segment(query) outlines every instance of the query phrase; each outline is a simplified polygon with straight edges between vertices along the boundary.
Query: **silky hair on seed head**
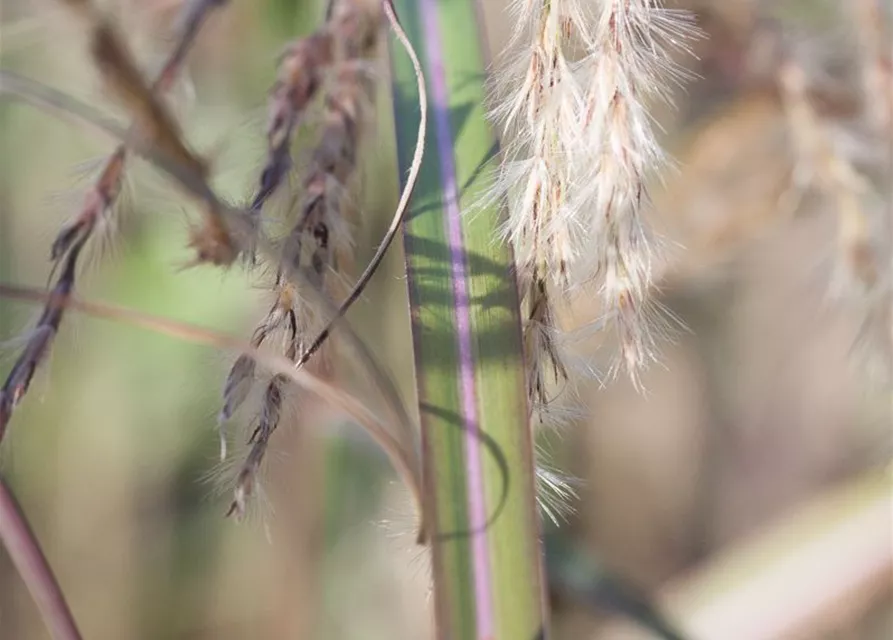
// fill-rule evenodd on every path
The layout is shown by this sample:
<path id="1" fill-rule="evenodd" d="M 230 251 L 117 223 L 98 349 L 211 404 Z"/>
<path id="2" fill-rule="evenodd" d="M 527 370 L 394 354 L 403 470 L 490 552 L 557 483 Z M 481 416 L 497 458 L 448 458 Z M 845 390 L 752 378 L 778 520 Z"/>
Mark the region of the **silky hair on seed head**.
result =
<path id="1" fill-rule="evenodd" d="M 655 99 L 669 102 L 669 89 L 689 78 L 673 59 L 678 52 L 690 53 L 689 43 L 700 35 L 688 12 L 666 8 L 649 0 L 603 0 L 591 4 L 572 0 L 520 0 L 511 6 L 516 23 L 507 49 L 491 81 L 490 115 L 502 136 L 503 156 L 487 200 L 505 200 L 509 212 L 501 232 L 514 248 L 524 316 L 528 383 L 532 405 L 541 406 L 547 401 L 546 377 L 560 384 L 569 371 L 555 342 L 565 327 L 560 323 L 561 311 L 575 296 L 595 291 L 601 301 L 607 328 L 614 328 L 621 353 L 611 374 L 623 369 L 638 387 L 639 375 L 656 357 L 655 326 L 664 322 L 651 316 L 653 242 L 642 212 L 648 204 L 647 181 L 666 164 L 648 108 Z"/>

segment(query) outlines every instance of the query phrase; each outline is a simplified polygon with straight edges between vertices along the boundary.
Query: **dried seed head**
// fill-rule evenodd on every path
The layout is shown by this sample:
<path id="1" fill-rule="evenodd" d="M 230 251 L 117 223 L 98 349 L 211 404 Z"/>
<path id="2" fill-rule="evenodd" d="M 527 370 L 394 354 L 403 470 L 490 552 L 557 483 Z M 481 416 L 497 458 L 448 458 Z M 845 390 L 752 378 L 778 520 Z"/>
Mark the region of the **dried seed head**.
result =
<path id="1" fill-rule="evenodd" d="M 225 423 L 230 420 L 239 407 L 243 404 L 251 390 L 254 380 L 256 365 L 254 358 L 246 354 L 242 354 L 236 360 L 230 370 L 225 383 L 223 393 L 223 404 L 217 418 L 220 440 L 220 459 L 225 460 L 227 456 L 227 441 L 225 429 Z"/>
<path id="2" fill-rule="evenodd" d="M 206 13 L 213 7 L 221 4 L 220 0 L 198 0 L 188 8 L 189 17 L 185 22 L 175 47 L 160 77 L 149 90 L 125 45 L 112 26 L 89 0 L 63 0 L 79 18 L 85 21 L 90 32 L 93 57 L 102 74 L 113 90 L 131 110 L 145 137 L 200 176 L 204 176 L 204 164 L 186 148 L 180 137 L 175 122 L 152 91 L 168 89 L 173 76 L 193 41 Z M 127 148 L 121 144 L 107 160 L 99 177 L 87 195 L 77 216 L 59 232 L 51 248 L 51 259 L 62 264 L 62 270 L 52 289 L 43 312 L 25 348 L 5 381 L 0 399 L 0 441 L 13 409 L 27 390 L 36 369 L 45 357 L 58 330 L 75 284 L 78 259 L 102 218 L 107 217 L 120 193 Z M 221 258 L 220 249 L 214 254 Z"/>
<path id="3" fill-rule="evenodd" d="M 188 148 L 175 120 L 163 103 L 157 98 L 139 70 L 128 49 L 111 24 L 105 20 L 95 23 L 91 42 L 92 56 L 103 78 L 111 91 L 134 118 L 137 131 L 149 143 L 155 146 L 195 176 L 206 178 L 208 171 L 206 163 Z"/>
<path id="4" fill-rule="evenodd" d="M 77 241 L 84 241 L 92 232 L 101 219 L 108 217 L 111 210 L 120 191 L 126 156 L 126 150 L 120 146 L 107 160 L 98 179 L 87 193 L 80 211 L 73 221 L 62 228 L 53 243 L 51 249 L 51 260 L 56 261 L 60 260 Z"/>
<path id="5" fill-rule="evenodd" d="M 135 132 L 146 147 L 159 152 L 179 170 L 204 186 L 210 169 L 205 160 L 193 152 L 185 141 L 175 119 L 155 92 L 170 85 L 170 77 L 195 33 L 203 11 L 219 3 L 202 4 L 186 25 L 186 29 L 171 58 L 156 82 L 151 84 L 146 81 L 124 40 L 112 23 L 89 3 L 75 3 L 80 15 L 86 18 L 90 34 L 90 49 L 92 58 L 109 90 L 129 112 L 134 121 Z M 217 265 L 231 265 L 239 251 L 222 218 L 224 212 L 218 211 L 213 202 L 206 201 L 203 213 L 206 219 L 204 226 L 198 230 L 193 230 L 190 245 L 197 250 L 196 262 L 210 262 Z"/>
<path id="6" fill-rule="evenodd" d="M 335 3 L 329 20 L 316 32 L 289 45 L 281 57 L 277 81 L 272 90 L 269 106 L 268 139 L 268 159 L 261 173 L 259 188 L 250 208 L 257 213 L 281 183 L 291 166 L 289 147 L 296 128 L 322 85 L 326 71 L 336 62 L 356 59 L 368 54 L 375 42 L 377 17 L 352 0 L 340 0 Z"/>
<path id="7" fill-rule="evenodd" d="M 246 459 L 237 476 L 233 493 L 233 500 L 226 514 L 227 517 L 234 516 L 239 520 L 244 519 L 247 509 L 247 502 L 255 492 L 258 481 L 258 475 L 266 450 L 267 440 L 253 444 Z"/>
<path id="8" fill-rule="evenodd" d="M 307 286 L 324 293 L 333 289 L 343 263 L 348 262 L 353 248 L 351 226 L 348 220 L 348 184 L 355 173 L 360 132 L 371 90 L 367 62 L 362 58 L 370 53 L 375 43 L 378 17 L 353 0 L 336 0 L 325 24 L 313 34 L 289 46 L 281 60 L 278 80 L 271 93 L 267 161 L 261 173 L 259 189 L 252 203 L 252 213 L 257 219 L 266 200 L 279 187 L 291 166 L 290 148 L 295 129 L 318 94 L 322 93 L 322 129 L 301 182 L 301 196 L 295 199 L 296 218 L 283 242 L 280 262 L 277 267 L 273 303 L 264 321 L 255 329 L 253 343 L 259 346 L 277 332 L 284 331 L 284 352 L 289 359 L 303 366 L 309 356 L 309 341 L 324 327 L 326 316 L 302 290 Z M 233 513 L 243 511 L 269 438 L 275 428 L 281 403 L 280 386 L 275 379 L 269 386 L 252 440 L 254 444 L 237 482 Z M 327 368 L 324 356 L 316 355 L 315 365 Z"/>
<path id="9" fill-rule="evenodd" d="M 199 264 L 208 263 L 219 266 L 227 266 L 233 264 L 239 253 L 239 249 L 232 235 L 226 227 L 221 215 L 206 207 L 206 212 L 202 226 L 193 227 L 190 233 L 190 239 L 188 245 L 195 250 L 196 254 L 192 264 Z"/>
<path id="10" fill-rule="evenodd" d="M 543 421 L 551 401 L 550 393 L 553 386 L 565 382 L 568 376 L 568 371 L 556 343 L 555 320 L 552 316 L 553 311 L 544 281 L 537 279 L 530 283 L 530 288 L 525 292 L 524 299 L 526 305 L 524 314 L 525 328 L 523 333 L 524 343 L 524 352 L 528 358 L 528 373 L 527 377 L 528 395 L 533 413 Z"/>
<path id="11" fill-rule="evenodd" d="M 655 342 L 645 312 L 652 282 L 651 249 L 643 216 L 648 176 L 663 166 L 664 158 L 656 139 L 646 105 L 647 100 L 667 99 L 666 82 L 679 82 L 686 77 L 673 62 L 671 48 L 685 48 L 695 32 L 686 13 L 663 8 L 649 0 L 607 0 L 601 3 L 594 29 L 582 34 L 589 55 L 581 62 L 586 88 L 582 141 L 584 160 L 575 165 L 578 185 L 586 185 L 575 194 L 581 199 L 570 206 L 585 219 L 578 227 L 588 231 L 571 235 L 580 255 L 594 238 L 593 259 L 584 265 L 583 278 L 597 281 L 605 308 L 616 323 L 624 369 L 634 378 L 653 359 Z"/>
<path id="12" fill-rule="evenodd" d="M 4 393 L 12 409 L 17 405 L 28 390 L 36 370 L 46 357 L 56 333 L 54 327 L 48 324 L 38 326 L 32 331 L 20 356 L 10 372 L 3 388 Z"/>
<path id="13" fill-rule="evenodd" d="M 545 303 L 553 308 L 538 319 L 528 312 L 526 334 L 529 388 L 534 396 L 542 397 L 543 374 L 536 370 L 545 363 L 558 371 L 567 371 L 559 350 L 552 345 L 557 331 L 557 306 L 589 286 L 599 291 L 607 316 L 618 331 L 623 367 L 633 377 L 654 358 L 654 341 L 644 310 L 651 285 L 651 249 L 642 213 L 647 202 L 646 181 L 664 162 L 645 103 L 668 97 L 667 82 L 681 82 L 686 76 L 673 62 L 672 49 L 686 49 L 696 33 L 688 13 L 666 9 L 651 0 L 603 0 L 592 6 L 573 0 L 525 0 L 514 5 L 517 20 L 507 58 L 506 71 L 497 75 L 491 114 L 503 129 L 504 157 L 491 197 L 507 197 L 509 215 L 504 230 L 513 245 L 526 308 L 534 311 Z"/>
<path id="14" fill-rule="evenodd" d="M 5 431 L 6 423 L 10 419 L 12 411 L 27 393 L 37 368 L 44 362 L 60 326 L 75 283 L 76 266 L 79 254 L 83 246 L 83 241 L 72 247 L 66 258 L 61 274 L 49 294 L 44 308 L 35 326 L 28 336 L 24 347 L 8 375 L 2 388 L 4 393 L 4 407 L 0 413 L 0 440 Z"/>
<path id="15" fill-rule="evenodd" d="M 259 471 L 268 446 L 270 437 L 278 426 L 281 415 L 284 390 L 289 383 L 289 378 L 280 374 L 273 377 L 267 386 L 264 396 L 262 408 L 258 423 L 249 440 L 251 448 L 238 474 L 234 491 L 234 498 L 227 515 L 235 515 L 239 518 L 244 517 L 247 501 L 251 496 L 256 485 Z"/>

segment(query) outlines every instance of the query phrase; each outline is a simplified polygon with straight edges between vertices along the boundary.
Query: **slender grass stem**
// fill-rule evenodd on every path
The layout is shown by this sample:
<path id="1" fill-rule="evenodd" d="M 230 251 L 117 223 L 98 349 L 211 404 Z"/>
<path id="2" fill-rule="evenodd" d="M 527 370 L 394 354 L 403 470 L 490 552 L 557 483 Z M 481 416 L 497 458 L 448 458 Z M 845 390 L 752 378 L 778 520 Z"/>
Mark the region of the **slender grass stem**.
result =
<path id="1" fill-rule="evenodd" d="M 37 540 L 5 479 L 0 476 L 0 541 L 6 549 L 12 561 L 38 606 L 45 622 L 55 640 L 78 640 L 82 637 L 56 578 Z"/>

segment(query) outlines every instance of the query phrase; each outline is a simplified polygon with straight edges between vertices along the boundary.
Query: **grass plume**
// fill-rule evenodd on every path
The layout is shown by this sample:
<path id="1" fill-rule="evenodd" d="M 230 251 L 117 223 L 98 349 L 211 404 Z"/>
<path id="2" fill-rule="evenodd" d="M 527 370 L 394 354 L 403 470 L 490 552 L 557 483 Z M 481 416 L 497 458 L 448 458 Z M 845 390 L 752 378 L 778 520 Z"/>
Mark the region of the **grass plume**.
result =
<path id="1" fill-rule="evenodd" d="M 568 367 L 558 347 L 562 305 L 583 290 L 597 290 L 610 325 L 616 330 L 621 355 L 619 364 L 637 384 L 639 374 L 655 357 L 654 325 L 647 296 L 652 285 L 649 234 L 643 218 L 649 176 L 663 166 L 663 158 L 648 110 L 649 101 L 667 99 L 666 83 L 685 79 L 673 60 L 674 49 L 687 49 L 687 42 L 697 34 L 688 13 L 645 0 L 603 0 L 592 5 L 574 0 L 537 0 L 514 3 L 515 27 L 503 66 L 494 83 L 491 116 L 501 126 L 505 156 L 491 195 L 507 198 L 509 215 L 503 232 L 514 247 L 524 308 L 528 384 L 533 406 L 542 408 L 549 404 L 547 388 L 568 378 Z"/>

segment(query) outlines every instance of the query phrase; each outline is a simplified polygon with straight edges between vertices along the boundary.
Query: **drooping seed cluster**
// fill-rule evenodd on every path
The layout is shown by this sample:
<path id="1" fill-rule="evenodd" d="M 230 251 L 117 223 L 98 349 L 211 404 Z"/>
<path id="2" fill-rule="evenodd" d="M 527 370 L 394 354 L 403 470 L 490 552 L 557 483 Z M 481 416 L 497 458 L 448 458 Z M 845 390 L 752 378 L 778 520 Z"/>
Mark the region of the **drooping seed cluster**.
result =
<path id="1" fill-rule="evenodd" d="M 506 57 L 506 68 L 496 74 L 492 115 L 502 128 L 505 153 L 493 194 L 507 199 L 509 213 L 504 233 L 515 249 L 524 314 L 529 389 L 533 406 L 541 410 L 548 404 L 547 390 L 553 380 L 562 381 L 569 372 L 558 343 L 560 306 L 582 291 L 597 290 L 608 320 L 617 331 L 622 365 L 634 379 L 654 356 L 654 341 L 646 314 L 651 280 L 649 238 L 642 215 L 646 199 L 646 180 L 663 162 L 647 106 L 650 100 L 666 98 L 666 81 L 679 81 L 683 75 L 671 60 L 672 48 L 685 48 L 695 31 L 687 13 L 664 8 L 651 0 L 603 0 L 591 4 L 576 0 L 524 0 L 515 3 L 516 27 Z"/>
<path id="2" fill-rule="evenodd" d="M 281 261 L 275 268 L 273 302 L 267 316 L 256 329 L 251 342 L 257 348 L 281 337 L 284 354 L 301 367 L 309 356 L 309 343 L 324 326 L 327 315 L 305 288 L 330 295 L 338 288 L 345 263 L 349 263 L 353 246 L 349 213 L 348 185 L 355 171 L 361 127 L 371 94 L 368 56 L 374 44 L 379 16 L 351 0 L 340 0 L 335 4 L 328 20 L 316 33 L 289 46 L 281 62 L 279 78 L 271 94 L 268 159 L 261 173 L 259 190 L 251 205 L 257 216 L 272 192 L 280 185 L 290 169 L 290 145 L 296 126 L 318 93 L 322 93 L 322 130 L 302 179 L 289 234 L 283 239 Z M 276 376 L 266 383 L 256 424 L 249 440 L 250 450 L 237 474 L 234 500 L 229 513 L 244 514 L 247 498 L 252 494 L 270 437 L 279 424 L 284 397 L 289 387 L 287 378 Z M 226 458 L 226 437 L 223 428 L 243 402 L 259 377 L 253 362 L 243 356 L 235 362 L 224 385 L 223 406 L 217 419 L 221 429 L 221 457 Z M 313 365 L 326 370 L 329 365 L 323 352 L 314 358 Z"/>
<path id="3" fill-rule="evenodd" d="M 80 257 L 98 227 L 113 216 L 116 201 L 121 188 L 127 156 L 127 149 L 122 143 L 106 160 L 98 178 L 85 195 L 81 209 L 59 232 L 51 246 L 50 258 L 59 273 L 50 290 L 50 297 L 36 324 L 27 337 L 26 344 L 7 377 L 0 392 L 0 441 L 3 436 L 14 409 L 27 392 L 37 368 L 46 358 L 62 322 L 67 302 L 75 288 Z M 119 82 L 111 81 L 111 90 L 122 92 L 126 85 L 133 91 L 143 94 L 141 76 L 134 76 L 136 67 L 130 60 L 126 48 L 104 16 L 85 0 L 65 0 L 67 4 L 90 25 L 93 32 L 91 40 L 92 56 L 104 75 L 119 76 Z M 211 10 L 224 4 L 224 0 L 193 0 L 184 6 L 180 32 L 173 49 L 149 91 L 149 96 L 170 91 L 198 32 Z M 156 105 L 155 117 L 145 117 L 142 127 L 154 131 L 154 137 L 166 140 L 169 146 L 194 159 L 177 135 L 177 128 L 158 102 L 141 94 L 142 104 L 131 94 L 132 103 L 140 109 L 147 104 Z M 120 81 L 121 74 L 129 76 L 125 81 Z M 153 136 L 148 132 L 141 135 Z"/>
<path id="4" fill-rule="evenodd" d="M 582 255 L 595 239 L 596 248 L 584 277 L 596 279 L 604 303 L 617 329 L 623 365 L 633 377 L 654 358 L 655 343 L 647 315 L 651 285 L 651 259 L 648 234 L 642 214 L 647 198 L 646 183 L 649 173 L 664 166 L 664 156 L 657 142 L 647 107 L 648 101 L 659 99 L 668 100 L 665 83 L 683 81 L 684 73 L 672 63 L 670 47 L 684 47 L 693 30 L 687 14 L 662 8 L 649 0 L 608 0 L 603 2 L 594 30 L 586 37 L 588 57 L 584 61 L 583 69 L 586 91 L 583 116 L 585 153 L 581 159 L 579 203 L 574 206 L 583 216 L 582 233 L 576 232 L 577 252 Z"/>
<path id="5" fill-rule="evenodd" d="M 195 264 L 208 263 L 220 266 L 230 265 L 241 252 L 243 243 L 225 219 L 232 213 L 223 206 L 207 185 L 209 170 L 208 162 L 191 149 L 169 107 L 157 94 L 157 86 L 169 83 L 178 60 L 182 60 L 184 49 L 182 45 L 177 45 L 155 84 L 146 81 L 121 33 L 107 16 L 87 0 L 66 0 L 83 20 L 89 36 L 91 58 L 107 90 L 128 113 L 133 122 L 130 133 L 136 150 L 151 151 L 193 183 L 193 194 L 200 201 L 202 222 L 191 229 L 190 246 L 196 251 Z M 187 5 L 182 30 L 185 38 L 194 38 L 206 12 L 222 4 L 222 0 L 194 0 Z"/>
<path id="6" fill-rule="evenodd" d="M 264 204 L 279 186 L 291 167 L 290 147 L 295 129 L 316 95 L 326 72 L 335 61 L 361 57 L 373 45 L 374 29 L 367 12 L 350 2 L 338 2 L 333 7 L 332 15 L 318 31 L 287 46 L 282 56 L 277 80 L 271 92 L 267 130 L 268 147 L 266 164 L 261 172 L 258 190 L 251 204 L 251 210 L 259 215 Z"/>

